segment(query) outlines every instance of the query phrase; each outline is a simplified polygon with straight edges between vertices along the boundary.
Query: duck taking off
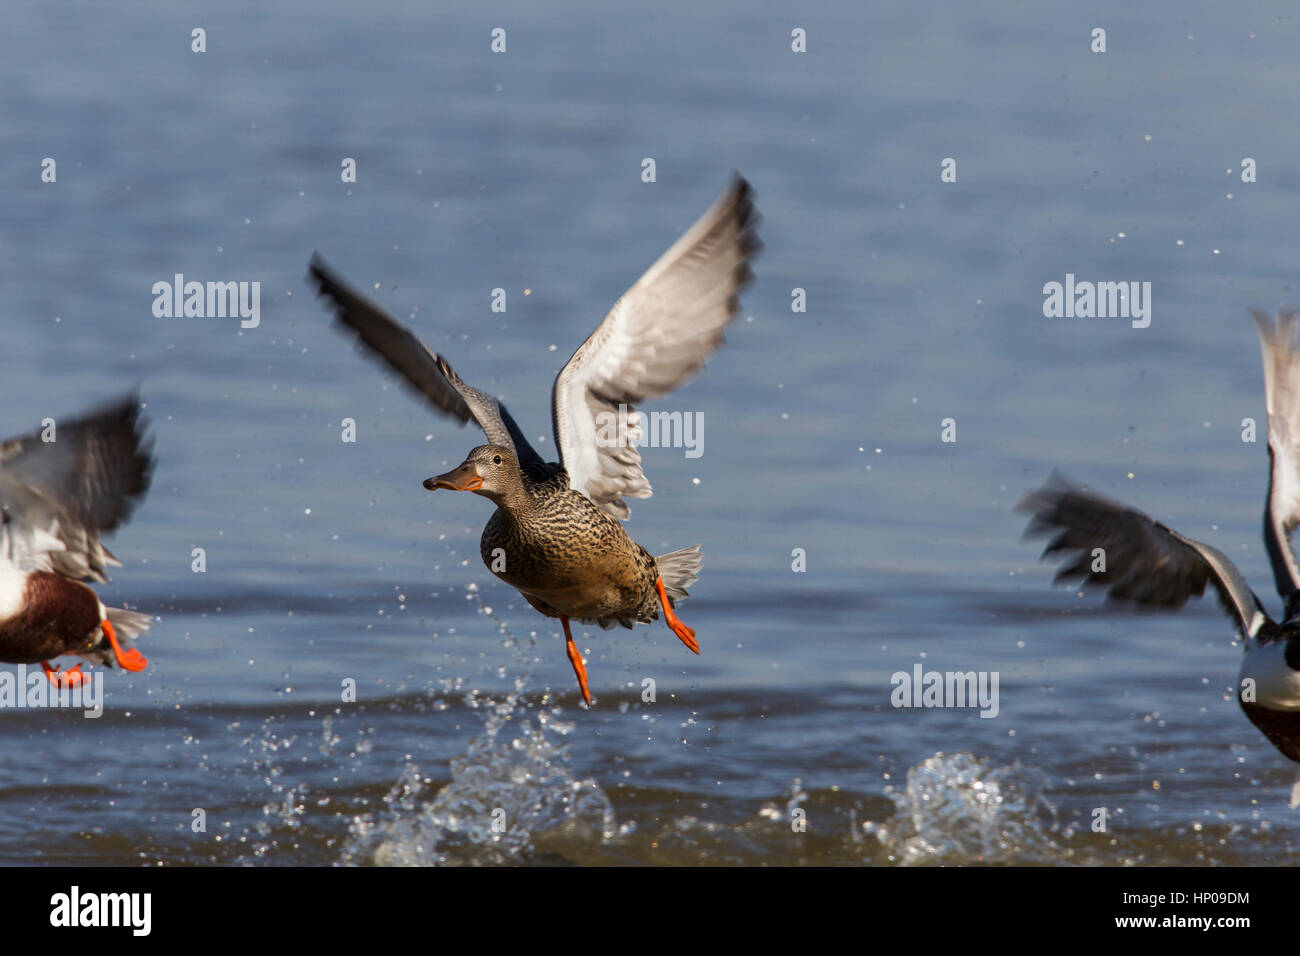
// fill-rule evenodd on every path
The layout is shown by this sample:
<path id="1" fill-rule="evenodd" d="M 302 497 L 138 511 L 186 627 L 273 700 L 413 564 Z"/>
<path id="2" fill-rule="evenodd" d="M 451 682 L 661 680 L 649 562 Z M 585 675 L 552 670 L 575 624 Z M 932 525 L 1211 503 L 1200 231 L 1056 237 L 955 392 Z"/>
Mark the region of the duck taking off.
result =
<path id="1" fill-rule="evenodd" d="M 620 521 L 630 515 L 625 499 L 651 496 L 636 444 L 643 434 L 634 404 L 664 395 L 696 374 L 723 342 L 723 330 L 739 311 L 739 291 L 753 278 L 748 261 L 761 249 L 751 186 L 736 174 L 720 198 L 629 288 L 556 376 L 550 411 L 560 461 L 547 463 L 536 453 L 501 402 L 463 382 L 449 364 L 391 316 L 347 285 L 315 254 L 308 268 L 320 294 L 332 300 L 337 324 L 384 361 L 439 412 L 465 423 L 473 417 L 489 442 L 473 449 L 459 467 L 424 481 L 424 488 L 475 492 L 497 505 L 481 537 L 481 555 L 489 570 L 522 593 L 535 610 L 562 622 L 568 655 L 587 705 L 591 700 L 584 663 L 570 632 L 570 618 L 607 627 L 653 621 L 661 612 L 669 628 L 692 652 L 700 653 L 694 634 L 673 612 L 697 578 L 701 561 L 699 545 L 656 557 L 630 539 Z"/>
<path id="2" fill-rule="evenodd" d="M 153 463 L 150 444 L 142 436 L 138 396 L 132 394 L 74 421 L 57 421 L 45 430 L 0 443 L 0 662 L 26 664 L 38 662 L 55 685 L 75 686 L 86 679 L 79 664 L 63 672 L 49 662 L 60 655 L 73 655 L 131 671 L 144 670 L 148 660 L 129 643 L 151 627 L 149 615 L 118 608 L 106 608 L 86 582 L 106 583 L 106 567 L 121 565 L 99 541 L 100 533 L 111 532 L 124 523 L 149 487 Z"/>
<path id="3" fill-rule="evenodd" d="M 1042 557 L 1077 551 L 1057 573 L 1054 581 L 1082 579 L 1106 587 L 1109 595 L 1147 605 L 1177 608 L 1212 584 L 1224 608 L 1242 633 L 1246 649 L 1238 679 L 1238 699 L 1247 717 L 1284 756 L 1300 764 L 1300 572 L 1289 536 L 1300 521 L 1300 324 L 1295 311 L 1280 311 L 1275 319 L 1255 309 L 1253 314 L 1262 347 L 1271 471 L 1262 527 L 1277 590 L 1285 603 L 1282 623 L 1273 621 L 1240 572 L 1221 551 L 1180 534 L 1144 514 L 1070 484 L 1056 472 L 1044 487 L 1023 497 L 1017 508 L 1033 515 L 1025 535 L 1054 534 Z M 1300 805 L 1300 770 L 1291 794 L 1291 808 Z M 1104 561 L 1096 562 L 1098 548 Z"/>

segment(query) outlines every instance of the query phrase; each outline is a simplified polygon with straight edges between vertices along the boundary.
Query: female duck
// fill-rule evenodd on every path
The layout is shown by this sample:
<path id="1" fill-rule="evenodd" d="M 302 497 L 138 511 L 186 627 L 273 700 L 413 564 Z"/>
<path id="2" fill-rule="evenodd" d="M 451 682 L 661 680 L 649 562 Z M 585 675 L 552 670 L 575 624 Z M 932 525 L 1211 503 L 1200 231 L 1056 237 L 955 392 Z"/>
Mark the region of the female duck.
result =
<path id="1" fill-rule="evenodd" d="M 585 668 L 570 631 L 570 618 L 607 627 L 653 621 L 660 616 L 690 650 L 699 653 L 694 631 L 677 618 L 673 608 L 699 576 L 699 545 L 656 557 L 630 539 L 619 520 L 630 515 L 624 497 L 650 497 L 651 488 L 642 471 L 636 443 L 642 436 L 641 418 L 632 405 L 664 394 L 694 375 L 723 342 L 723 329 L 739 311 L 738 293 L 752 277 L 748 263 L 761 247 L 755 232 L 758 219 L 749 184 L 737 175 L 721 197 L 615 304 L 603 322 L 577 350 L 555 379 L 551 411 L 560 462 L 547 463 L 533 450 L 502 403 L 463 382 L 447 362 L 384 311 L 350 288 L 315 255 L 309 269 L 320 293 L 334 301 L 336 321 L 395 370 L 439 411 L 464 423 L 473 417 L 490 442 L 472 450 L 461 466 L 425 481 L 425 488 L 470 491 L 490 499 L 497 507 L 481 538 L 481 558 L 494 574 L 520 591 L 535 609 L 562 622 L 568 653 L 586 703 L 592 703 Z"/>

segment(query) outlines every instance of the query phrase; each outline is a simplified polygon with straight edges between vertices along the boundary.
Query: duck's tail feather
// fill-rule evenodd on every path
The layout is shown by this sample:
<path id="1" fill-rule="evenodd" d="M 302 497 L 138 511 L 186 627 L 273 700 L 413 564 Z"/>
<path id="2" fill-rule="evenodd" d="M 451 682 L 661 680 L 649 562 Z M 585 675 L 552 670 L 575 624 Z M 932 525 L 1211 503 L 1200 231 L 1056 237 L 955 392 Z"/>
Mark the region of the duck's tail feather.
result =
<path id="1" fill-rule="evenodd" d="M 698 580 L 703 556 L 698 545 L 669 553 L 656 558 L 657 569 L 664 583 L 666 591 L 676 604 L 689 596 L 688 588 Z"/>
<path id="2" fill-rule="evenodd" d="M 149 630 L 153 622 L 152 615 L 122 608 L 108 607 L 106 610 L 107 616 L 119 639 L 135 639 Z"/>

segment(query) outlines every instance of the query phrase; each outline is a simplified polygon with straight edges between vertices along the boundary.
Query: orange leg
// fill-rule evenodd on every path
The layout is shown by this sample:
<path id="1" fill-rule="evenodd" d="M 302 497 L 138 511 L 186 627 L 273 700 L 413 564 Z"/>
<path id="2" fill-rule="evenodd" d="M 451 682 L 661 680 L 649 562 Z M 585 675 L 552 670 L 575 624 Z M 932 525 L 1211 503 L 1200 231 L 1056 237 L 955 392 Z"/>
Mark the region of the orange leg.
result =
<path id="1" fill-rule="evenodd" d="M 583 660 L 577 648 L 570 631 L 569 617 L 561 615 L 561 620 L 566 638 L 566 651 L 578 680 L 586 705 L 591 706 L 591 697 L 589 692 L 587 676 Z"/>
<path id="2" fill-rule="evenodd" d="M 664 614 L 665 622 L 678 638 L 694 653 L 700 654 L 700 648 L 698 643 L 695 639 L 695 631 L 680 621 L 675 614 L 661 578 L 657 578 L 655 586 Z"/>
<path id="3" fill-rule="evenodd" d="M 142 671 L 147 667 L 148 661 L 138 650 L 134 648 L 124 651 L 119 643 L 114 629 L 108 619 L 104 619 L 101 623 L 101 627 L 104 634 L 108 639 L 113 649 L 116 660 L 119 666 L 128 671 Z"/>
<path id="4" fill-rule="evenodd" d="M 61 672 L 58 666 L 52 666 L 47 662 L 42 662 L 41 666 L 47 678 L 57 687 L 65 686 L 70 687 L 75 687 L 88 680 L 89 676 L 82 673 L 80 663 L 66 671 Z"/>

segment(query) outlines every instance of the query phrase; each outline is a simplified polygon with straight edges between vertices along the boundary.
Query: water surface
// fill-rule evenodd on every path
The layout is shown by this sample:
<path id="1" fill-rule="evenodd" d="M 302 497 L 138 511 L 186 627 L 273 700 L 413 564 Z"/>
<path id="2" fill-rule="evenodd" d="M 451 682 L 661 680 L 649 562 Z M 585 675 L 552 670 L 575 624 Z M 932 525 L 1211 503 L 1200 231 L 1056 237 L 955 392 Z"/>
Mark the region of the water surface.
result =
<path id="1" fill-rule="evenodd" d="M 1300 819 L 1285 807 L 1293 769 L 1242 716 L 1231 694 L 1241 651 L 1213 601 L 1170 615 L 1135 615 L 1051 586 L 1011 507 L 1055 467 L 1231 554 L 1263 595 L 1270 579 L 1259 532 L 1267 452 L 1241 440 L 1242 418 L 1264 421 L 1258 351 L 1246 309 L 1297 301 L 1296 20 L 1284 3 L 1240 11 L 1202 2 L 1135 10 L 1126 4 L 825 4 L 487 5 L 147 4 L 134 7 L 8 3 L 0 71 L 4 435 L 141 384 L 160 459 L 151 494 L 111 546 L 125 563 L 104 595 L 158 614 L 144 674 L 110 674 L 103 718 L 53 711 L 0 713 L 0 862 L 105 864 L 502 862 L 577 863 L 1285 863 L 1297 859 Z M 481 566 L 477 543 L 487 501 L 425 492 L 419 482 L 456 464 L 480 436 L 435 417 L 334 333 L 303 278 L 313 249 L 411 325 L 471 382 L 498 393 L 545 450 L 551 377 L 613 301 L 712 199 L 734 167 L 757 187 L 766 248 L 727 345 L 699 379 L 653 407 L 704 415 L 704 455 L 647 449 L 654 498 L 634 503 L 629 531 L 653 552 L 702 543 L 705 573 L 682 612 L 705 650 L 694 658 L 664 626 L 582 634 L 597 707 L 581 708 L 556 621 L 544 620 Z M 179 272 L 192 279 L 261 281 L 262 323 L 153 317 L 151 286 Z M 1153 322 L 1044 319 L 1042 286 L 1065 278 L 1152 282 Z M 891 674 L 915 666 L 1000 674 L 1000 713 L 890 707 Z M 506 27 L 508 53 L 489 53 L 489 31 Z M 1108 53 L 1090 53 L 1090 30 L 1108 29 Z M 340 183 L 342 157 L 357 159 L 359 182 Z M 206 28 L 208 53 L 189 52 L 193 27 Z M 58 160 L 56 185 L 38 180 L 45 156 Z M 792 28 L 807 29 L 808 53 L 790 52 Z M 957 183 L 939 182 L 944 157 L 958 160 Z M 1241 183 L 1242 158 L 1257 160 L 1258 183 Z M 1108 834 L 1089 829 L 1097 807 L 1110 813 Z M 640 182 L 643 158 L 657 160 L 657 183 Z M 495 808 L 507 810 L 508 834 L 490 832 Z M 508 312 L 489 310 L 494 288 L 508 291 Z M 342 419 L 356 420 L 358 442 L 340 441 Z M 792 289 L 806 290 L 808 312 L 791 312 Z"/>

